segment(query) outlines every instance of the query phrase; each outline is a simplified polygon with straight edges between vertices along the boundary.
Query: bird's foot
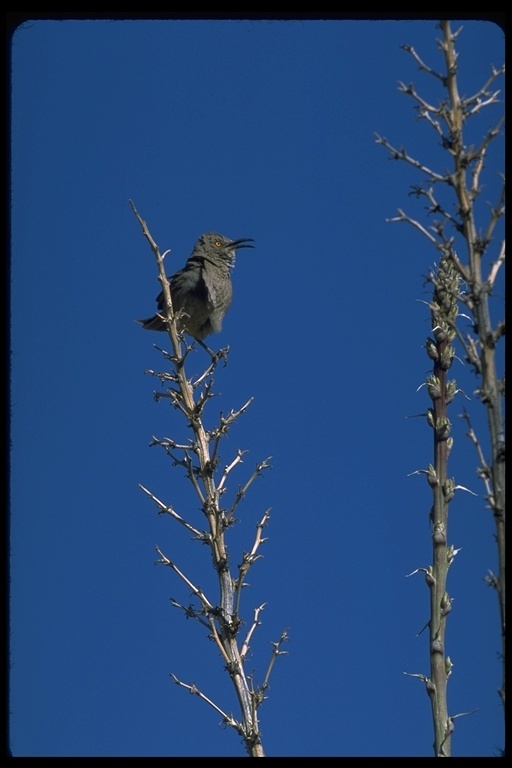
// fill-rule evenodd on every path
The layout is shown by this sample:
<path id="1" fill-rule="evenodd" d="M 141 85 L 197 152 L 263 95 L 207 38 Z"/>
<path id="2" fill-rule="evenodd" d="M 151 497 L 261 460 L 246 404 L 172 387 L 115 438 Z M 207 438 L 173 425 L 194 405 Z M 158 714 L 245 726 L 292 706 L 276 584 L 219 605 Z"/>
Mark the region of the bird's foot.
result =
<path id="1" fill-rule="evenodd" d="M 228 364 L 227 363 L 227 358 L 230 348 L 229 346 L 222 349 L 217 352 L 213 352 L 203 341 L 199 339 L 195 339 L 208 353 L 210 356 L 212 361 L 212 365 L 215 366 L 222 360 L 224 360 L 224 365 Z"/>
<path id="2" fill-rule="evenodd" d="M 224 360 L 224 366 L 228 365 L 227 364 L 228 356 L 230 349 L 229 345 L 217 352 L 212 354 L 212 361 L 215 365 L 222 360 Z"/>

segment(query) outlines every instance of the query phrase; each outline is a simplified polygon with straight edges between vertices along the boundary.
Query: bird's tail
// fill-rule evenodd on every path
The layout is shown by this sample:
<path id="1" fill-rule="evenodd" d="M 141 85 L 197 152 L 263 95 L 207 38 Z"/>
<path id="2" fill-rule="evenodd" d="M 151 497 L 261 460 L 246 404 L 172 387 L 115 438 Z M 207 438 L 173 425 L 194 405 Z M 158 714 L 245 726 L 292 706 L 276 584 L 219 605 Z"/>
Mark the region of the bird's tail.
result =
<path id="1" fill-rule="evenodd" d="M 144 319 L 137 320 L 135 321 L 141 325 L 143 329 L 153 331 L 166 331 L 166 325 L 164 321 L 159 315 L 155 315 L 151 317 Z"/>

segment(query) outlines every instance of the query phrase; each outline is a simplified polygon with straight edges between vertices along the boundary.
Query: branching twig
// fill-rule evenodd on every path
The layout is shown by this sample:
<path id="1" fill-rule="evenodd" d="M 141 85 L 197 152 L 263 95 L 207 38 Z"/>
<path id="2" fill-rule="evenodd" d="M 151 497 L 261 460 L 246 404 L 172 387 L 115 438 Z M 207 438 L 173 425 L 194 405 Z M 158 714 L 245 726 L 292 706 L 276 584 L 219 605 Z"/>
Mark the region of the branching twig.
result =
<path id="1" fill-rule="evenodd" d="M 388 140 L 376 133 L 376 143 L 380 144 L 387 148 L 391 155 L 391 159 L 402 160 L 409 164 L 426 175 L 434 182 L 447 182 L 447 176 L 435 172 L 408 154 L 405 148 L 398 150 L 389 143 Z"/>
<path id="2" fill-rule="evenodd" d="M 261 555 L 257 555 L 257 551 L 260 545 L 268 539 L 262 537 L 262 532 L 267 523 L 271 510 L 267 510 L 264 514 L 261 520 L 257 525 L 255 540 L 251 552 L 243 554 L 242 562 L 239 566 L 238 571 L 238 576 L 235 585 L 235 614 L 239 616 L 240 608 L 241 592 L 245 584 L 245 578 L 250 568 L 253 564 Z"/>
<path id="3" fill-rule="evenodd" d="M 269 457 L 256 466 L 255 470 L 244 486 L 238 490 L 232 505 L 226 516 L 227 520 L 230 521 L 238 504 L 244 497 L 247 491 L 257 477 L 261 475 L 263 471 L 271 466 L 268 462 L 270 461 L 271 457 Z"/>
<path id="4" fill-rule="evenodd" d="M 505 241 L 502 241 L 500 252 L 497 259 L 491 266 L 491 270 L 487 279 L 488 284 L 492 287 L 493 286 L 498 272 L 500 268 L 505 262 Z"/>
<path id="5" fill-rule="evenodd" d="M 229 474 L 235 466 L 243 461 L 243 455 L 248 452 L 238 449 L 237 454 L 235 458 L 230 464 L 225 466 L 222 476 L 218 484 L 218 490 L 222 491 L 226 481 Z"/>
<path id="6" fill-rule="evenodd" d="M 444 76 L 433 69 L 424 63 L 415 50 L 412 45 L 402 45 L 401 48 L 411 55 L 414 58 L 418 65 L 420 70 L 422 70 L 426 72 L 439 80 L 444 84 L 445 80 Z"/>
<path id="7" fill-rule="evenodd" d="M 200 588 L 196 587 L 176 565 L 176 564 L 163 554 L 159 547 L 155 545 L 155 549 L 160 556 L 160 560 L 155 561 L 169 567 L 182 579 L 192 592 L 200 601 L 206 613 L 213 610 L 213 604 L 209 601 L 204 593 Z"/>
<path id="8" fill-rule="evenodd" d="M 468 106 L 474 102 L 479 102 L 482 98 L 487 96 L 490 87 L 495 80 L 500 76 L 505 74 L 505 65 L 503 65 L 497 70 L 493 65 L 491 68 L 491 75 L 483 86 L 472 96 L 465 100 Z"/>
<path id="9" fill-rule="evenodd" d="M 249 649 L 249 644 L 254 631 L 261 623 L 259 620 L 259 615 L 264 608 L 268 604 L 264 603 L 258 607 L 254 611 L 254 616 L 253 621 L 250 628 L 247 633 L 246 637 L 242 645 L 240 653 L 242 660 L 244 660 L 246 656 Z"/>
<path id="10" fill-rule="evenodd" d="M 402 82 L 399 81 L 399 86 L 398 90 L 406 94 L 410 95 L 414 100 L 418 102 L 421 108 L 422 113 L 425 112 L 437 114 L 441 111 L 428 103 L 416 92 L 414 87 L 412 84 L 406 85 Z"/>
<path id="11" fill-rule="evenodd" d="M 443 244 L 436 238 L 419 222 L 408 216 L 401 208 L 397 210 L 398 215 L 397 217 L 386 219 L 387 223 L 405 222 L 414 227 L 424 235 L 438 250 L 442 250 Z"/>
<path id="12" fill-rule="evenodd" d="M 170 675 L 176 684 L 188 690 L 192 695 L 196 695 L 215 710 L 219 714 L 220 714 L 224 722 L 228 725 L 234 728 L 243 736 L 245 735 L 242 724 L 236 720 L 233 716 L 226 713 L 217 705 L 197 688 L 194 684 L 188 684 L 183 682 L 175 675 L 172 672 Z"/>
<path id="13" fill-rule="evenodd" d="M 179 443 L 171 438 L 158 438 L 153 436 L 151 444 L 161 446 L 174 464 L 185 468 L 187 476 L 199 500 L 208 525 L 208 531 L 201 531 L 190 524 L 170 506 L 163 503 L 144 486 L 140 486 L 149 498 L 157 504 L 160 513 L 167 514 L 182 525 L 198 539 L 209 545 L 219 590 L 219 602 L 215 604 L 207 598 L 205 592 L 156 546 L 160 563 L 172 569 L 200 603 L 200 608 L 186 607 L 172 599 L 173 606 L 182 610 L 187 618 L 193 618 L 209 631 L 209 636 L 216 644 L 235 689 L 241 713 L 240 722 L 225 712 L 195 686 L 183 683 L 173 674 L 175 682 L 201 698 L 218 712 L 226 723 L 235 728 L 242 736 L 249 755 L 256 757 L 264 756 L 256 710 L 263 699 L 254 691 L 250 678 L 246 677 L 243 667 L 254 625 L 240 649 L 238 643 L 238 632 L 243 621 L 239 615 L 240 597 L 244 577 L 252 563 L 260 556 L 255 553 L 263 540 L 261 532 L 268 519 L 268 511 L 257 526 L 256 538 L 249 554 L 244 554 L 236 580 L 232 577 L 225 535 L 237 503 L 245 494 L 256 476 L 269 466 L 267 460 L 261 463 L 243 487 L 238 489 L 228 517 L 220 505 L 220 499 L 227 490 L 227 481 L 234 468 L 241 462 L 245 451 L 238 450 L 235 459 L 226 465 L 218 480 L 217 473 L 220 439 L 226 435 L 231 424 L 249 407 L 252 397 L 238 411 L 231 410 L 226 417 L 221 414 L 219 426 L 207 432 L 202 421 L 203 412 L 213 395 L 213 374 L 220 360 L 226 360 L 228 348 L 211 354 L 211 362 L 198 378 L 187 380 L 184 362 L 193 346 L 187 345 L 177 327 L 178 315 L 174 315 L 169 282 L 162 265 L 166 253 L 161 254 L 146 225 L 131 202 L 132 209 L 156 258 L 163 297 L 162 319 L 165 323 L 172 346 L 172 354 L 157 347 L 163 356 L 173 366 L 171 372 L 158 373 L 152 370 L 147 373 L 158 378 L 168 388 L 163 392 L 155 392 L 155 399 L 167 398 L 186 418 L 194 436 L 187 442 Z M 256 619 L 263 606 L 255 612 Z"/>
<path id="14" fill-rule="evenodd" d="M 160 510 L 160 513 L 164 513 L 168 514 L 176 520 L 188 530 L 197 538 L 204 541 L 208 535 L 204 532 L 199 531 L 185 520 L 171 507 L 162 502 L 147 489 L 143 485 L 139 483 L 139 487 L 157 504 Z"/>
<path id="15" fill-rule="evenodd" d="M 288 640 L 288 635 L 286 630 L 282 632 L 279 640 L 276 642 L 272 642 L 273 648 L 272 654 L 261 688 L 262 690 L 266 690 L 268 688 L 269 680 L 271 673 L 278 656 L 283 655 L 287 655 L 287 651 L 282 651 L 281 648 L 282 644 Z"/>
<path id="16" fill-rule="evenodd" d="M 487 497 L 492 503 L 493 499 L 492 494 L 492 487 L 491 483 L 492 475 L 491 469 L 485 459 L 482 448 L 478 440 L 475 432 L 472 426 L 468 412 L 464 409 L 460 417 L 465 420 L 468 428 L 467 435 L 475 447 L 478 457 L 480 463 L 477 472 L 479 476 L 483 481 L 485 486 Z"/>
<path id="17" fill-rule="evenodd" d="M 191 606 L 186 607 L 177 602 L 174 598 L 170 598 L 171 602 L 173 606 L 181 610 L 185 613 L 186 618 L 193 618 L 196 620 L 209 630 L 210 628 L 210 623 L 206 621 L 201 613 L 197 610 Z"/>
<path id="18" fill-rule="evenodd" d="M 494 129 L 491 130 L 487 133 L 479 147 L 468 155 L 465 159 L 466 164 L 470 164 L 476 159 L 485 155 L 487 148 L 491 141 L 497 137 L 500 133 L 501 129 L 504 124 L 504 117 L 501 117 Z"/>
<path id="19" fill-rule="evenodd" d="M 265 512 L 261 520 L 256 527 L 256 534 L 253 546 L 248 556 L 254 558 L 259 547 L 263 543 L 268 540 L 262 537 L 262 533 L 267 524 L 268 520 L 270 516 L 270 509 L 265 511 Z"/>

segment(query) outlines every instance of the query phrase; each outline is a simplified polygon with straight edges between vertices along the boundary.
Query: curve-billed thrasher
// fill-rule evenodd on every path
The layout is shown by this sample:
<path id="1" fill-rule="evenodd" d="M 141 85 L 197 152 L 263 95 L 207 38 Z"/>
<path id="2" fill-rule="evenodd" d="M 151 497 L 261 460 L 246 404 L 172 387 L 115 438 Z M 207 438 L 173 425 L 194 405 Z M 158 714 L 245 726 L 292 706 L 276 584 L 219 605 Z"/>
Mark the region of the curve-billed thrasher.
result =
<path id="1" fill-rule="evenodd" d="M 172 303 L 174 312 L 179 315 L 178 322 L 179 330 L 185 332 L 201 343 L 210 334 L 221 330 L 223 318 L 230 306 L 232 298 L 232 286 L 230 274 L 234 266 L 236 249 L 254 247 L 248 244 L 253 238 L 243 238 L 232 240 L 213 231 L 202 235 L 198 240 L 184 267 L 169 278 Z M 167 330 L 167 323 L 156 313 L 153 317 L 136 321 L 146 330 L 163 331 Z M 156 298 L 158 310 L 163 314 L 165 298 L 162 291 Z"/>

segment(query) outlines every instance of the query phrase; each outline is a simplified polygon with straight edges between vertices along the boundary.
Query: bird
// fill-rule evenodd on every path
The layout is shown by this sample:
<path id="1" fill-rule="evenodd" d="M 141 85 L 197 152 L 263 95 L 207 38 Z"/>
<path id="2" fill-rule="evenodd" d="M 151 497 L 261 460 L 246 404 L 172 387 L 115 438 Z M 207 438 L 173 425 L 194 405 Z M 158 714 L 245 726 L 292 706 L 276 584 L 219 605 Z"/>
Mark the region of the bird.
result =
<path id="1" fill-rule="evenodd" d="M 203 341 L 210 334 L 220 332 L 224 317 L 231 304 L 232 292 L 231 272 L 235 264 L 236 250 L 242 248 L 253 248 L 253 238 L 241 238 L 234 240 L 215 232 L 206 232 L 199 237 L 184 267 L 168 278 L 173 309 L 178 321 L 178 330 L 189 335 L 209 351 Z M 148 318 L 136 321 L 146 330 L 166 331 L 168 326 L 165 317 L 165 298 L 162 290 L 156 298 L 158 313 Z"/>

